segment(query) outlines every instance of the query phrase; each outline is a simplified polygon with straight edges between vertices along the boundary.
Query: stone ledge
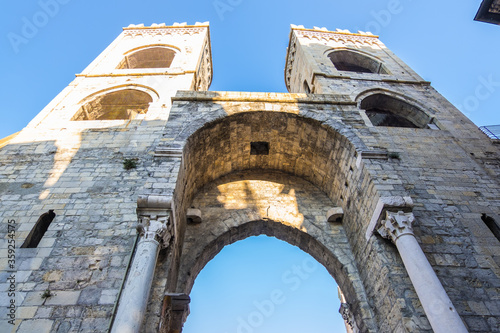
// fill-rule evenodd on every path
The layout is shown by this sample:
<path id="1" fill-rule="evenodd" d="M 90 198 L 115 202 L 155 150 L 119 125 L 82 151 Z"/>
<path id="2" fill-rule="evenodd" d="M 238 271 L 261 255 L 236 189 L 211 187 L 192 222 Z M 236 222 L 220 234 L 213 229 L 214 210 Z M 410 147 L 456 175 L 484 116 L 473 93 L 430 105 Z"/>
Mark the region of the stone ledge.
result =
<path id="1" fill-rule="evenodd" d="M 182 158 L 183 151 L 182 148 L 160 147 L 158 147 L 154 153 L 154 157 L 165 157 Z"/>
<path id="2" fill-rule="evenodd" d="M 323 73 L 313 73 L 313 82 L 317 76 L 334 79 L 351 80 L 365 81 L 376 82 L 393 83 L 404 84 L 414 84 L 426 86 L 431 86 L 431 81 L 415 80 L 402 80 L 398 79 L 391 75 L 387 75 L 384 77 L 381 75 L 372 78 L 363 76 L 358 76 L 350 74 L 351 75 L 335 75 Z"/>
<path id="3" fill-rule="evenodd" d="M 205 101 L 246 102 L 259 102 L 282 103 L 294 103 L 317 104 L 325 104 L 356 105 L 356 102 L 346 95 L 322 94 L 285 93 L 264 93 L 242 92 L 232 92 L 192 91 L 178 91 L 176 96 L 172 97 L 172 102 L 179 101 Z"/>

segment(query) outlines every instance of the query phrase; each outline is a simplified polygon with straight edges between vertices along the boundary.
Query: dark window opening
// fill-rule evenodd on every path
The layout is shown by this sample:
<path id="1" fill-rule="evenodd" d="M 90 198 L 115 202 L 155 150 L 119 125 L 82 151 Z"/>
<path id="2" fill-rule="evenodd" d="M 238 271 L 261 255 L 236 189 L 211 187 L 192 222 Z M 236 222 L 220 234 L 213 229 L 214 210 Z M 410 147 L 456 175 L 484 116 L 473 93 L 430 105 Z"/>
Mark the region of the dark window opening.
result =
<path id="1" fill-rule="evenodd" d="M 500 241 L 500 227 L 495 220 L 491 217 L 483 213 L 481 217 L 481 218 L 485 224 L 490 230 L 496 238 Z"/>
<path id="2" fill-rule="evenodd" d="M 337 70 L 342 71 L 347 71 L 361 73 L 389 74 L 381 62 L 375 59 L 363 54 L 359 52 L 348 50 L 336 50 L 338 51 L 331 52 L 328 56 Z"/>
<path id="3" fill-rule="evenodd" d="M 269 142 L 251 142 L 250 144 L 251 148 L 250 153 L 252 155 L 269 155 Z"/>
<path id="4" fill-rule="evenodd" d="M 362 73 L 373 73 L 370 69 L 354 64 L 352 64 L 344 62 L 337 62 L 334 64 L 337 69 L 343 71 L 348 71 Z"/>
<path id="5" fill-rule="evenodd" d="M 152 101 L 151 96 L 145 92 L 133 89 L 125 89 L 98 96 L 81 107 L 71 120 L 73 121 L 96 120 L 124 120 L 133 119 L 139 114 L 144 114 L 148 112 L 149 105 Z"/>
<path id="6" fill-rule="evenodd" d="M 375 126 L 397 127 L 404 128 L 428 128 L 428 124 L 433 120 L 426 113 L 416 106 L 405 101 L 385 94 L 378 93 L 369 96 L 363 99 L 359 107 L 364 110 L 371 123 Z"/>
<path id="7" fill-rule="evenodd" d="M 125 56 L 116 69 L 128 69 L 151 68 L 169 68 L 175 56 L 175 51 L 164 47 L 153 47 L 138 51 L 129 55 Z"/>
<path id="8" fill-rule="evenodd" d="M 28 236 L 20 248 L 36 248 L 56 215 L 53 210 L 50 210 L 46 213 L 42 214 L 38 220 Z"/>
<path id="9" fill-rule="evenodd" d="M 366 114 L 374 126 L 400 127 L 411 128 L 419 128 L 417 126 L 407 119 L 403 117 L 393 113 L 389 111 L 377 109 L 378 108 L 374 108 L 369 110 L 366 110 Z"/>

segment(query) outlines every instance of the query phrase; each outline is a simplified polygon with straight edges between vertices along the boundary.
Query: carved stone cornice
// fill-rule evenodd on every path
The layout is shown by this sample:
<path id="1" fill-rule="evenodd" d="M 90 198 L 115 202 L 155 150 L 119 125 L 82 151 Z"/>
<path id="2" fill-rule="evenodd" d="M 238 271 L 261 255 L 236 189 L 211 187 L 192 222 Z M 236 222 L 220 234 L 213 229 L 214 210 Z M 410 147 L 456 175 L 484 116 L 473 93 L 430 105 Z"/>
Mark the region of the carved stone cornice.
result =
<path id="1" fill-rule="evenodd" d="M 297 34 L 297 37 L 303 37 L 311 40 L 313 39 L 346 43 L 349 42 L 357 44 L 374 45 L 383 45 L 378 38 L 378 36 L 367 34 L 357 33 L 353 33 L 342 31 L 332 31 L 312 29 L 295 29 L 295 33 Z"/>
<path id="2" fill-rule="evenodd" d="M 404 235 L 414 235 L 412 227 L 412 224 L 415 219 L 413 213 L 405 213 L 402 211 L 395 212 L 387 211 L 386 214 L 386 219 L 381 221 L 381 226 L 377 230 L 382 237 L 390 239 L 395 243 L 398 238 Z"/>
<path id="3" fill-rule="evenodd" d="M 124 36 L 134 37 L 139 36 L 153 36 L 180 35 L 184 35 L 186 34 L 191 35 L 198 34 L 202 33 L 208 29 L 208 25 L 201 25 L 190 26 L 186 25 L 173 26 L 159 25 L 149 27 L 137 26 L 132 26 L 123 28 L 123 32 Z"/>

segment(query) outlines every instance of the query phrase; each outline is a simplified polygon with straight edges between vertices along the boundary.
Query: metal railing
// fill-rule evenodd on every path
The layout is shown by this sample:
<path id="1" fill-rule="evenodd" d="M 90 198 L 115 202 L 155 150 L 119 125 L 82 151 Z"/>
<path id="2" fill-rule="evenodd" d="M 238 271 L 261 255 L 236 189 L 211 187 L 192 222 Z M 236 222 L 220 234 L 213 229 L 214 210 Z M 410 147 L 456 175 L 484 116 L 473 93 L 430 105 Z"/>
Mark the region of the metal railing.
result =
<path id="1" fill-rule="evenodd" d="M 490 139 L 499 140 L 500 140 L 500 125 L 492 125 L 490 126 L 483 126 L 479 127 L 480 130 L 487 135 Z"/>

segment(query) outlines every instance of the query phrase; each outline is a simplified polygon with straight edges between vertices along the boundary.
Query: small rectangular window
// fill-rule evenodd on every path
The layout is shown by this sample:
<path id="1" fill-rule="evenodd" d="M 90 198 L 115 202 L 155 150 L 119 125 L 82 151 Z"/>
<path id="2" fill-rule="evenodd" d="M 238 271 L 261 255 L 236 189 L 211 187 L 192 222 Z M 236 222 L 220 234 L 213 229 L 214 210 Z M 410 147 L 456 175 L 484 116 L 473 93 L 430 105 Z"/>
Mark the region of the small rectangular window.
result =
<path id="1" fill-rule="evenodd" d="M 250 143 L 251 147 L 250 154 L 253 155 L 269 155 L 269 142 L 252 142 Z"/>

